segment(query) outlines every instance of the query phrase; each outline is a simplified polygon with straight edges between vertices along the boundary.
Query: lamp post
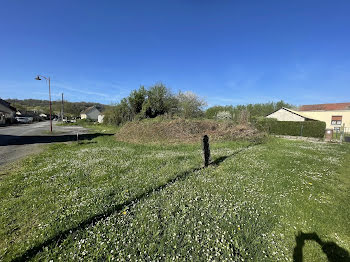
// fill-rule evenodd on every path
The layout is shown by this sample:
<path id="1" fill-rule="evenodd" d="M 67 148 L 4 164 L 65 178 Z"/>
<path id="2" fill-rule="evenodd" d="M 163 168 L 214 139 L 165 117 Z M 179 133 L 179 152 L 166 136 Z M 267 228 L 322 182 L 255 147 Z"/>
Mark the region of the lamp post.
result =
<path id="1" fill-rule="evenodd" d="M 34 79 L 37 80 L 43 80 L 39 77 L 45 78 L 43 79 L 47 79 L 45 80 L 48 81 L 49 89 L 49 98 L 50 114 L 50 130 L 52 134 L 52 113 L 51 98 L 50 80 L 50 77 L 47 77 L 39 75 Z"/>

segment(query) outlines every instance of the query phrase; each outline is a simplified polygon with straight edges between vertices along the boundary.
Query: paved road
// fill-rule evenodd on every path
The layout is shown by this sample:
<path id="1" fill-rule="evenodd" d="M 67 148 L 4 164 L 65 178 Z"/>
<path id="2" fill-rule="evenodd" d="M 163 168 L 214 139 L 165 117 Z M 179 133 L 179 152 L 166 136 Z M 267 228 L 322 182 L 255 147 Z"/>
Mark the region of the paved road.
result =
<path id="1" fill-rule="evenodd" d="M 43 144 L 59 142 L 66 142 L 75 140 L 77 132 L 80 134 L 87 134 L 88 132 L 85 128 L 78 126 L 57 126 L 57 122 L 53 122 L 53 134 L 49 134 L 50 126 L 49 121 L 36 123 L 16 125 L 4 127 L 0 127 L 0 167 L 8 163 L 12 162 L 30 154 L 40 152 L 42 148 L 40 145 Z"/>

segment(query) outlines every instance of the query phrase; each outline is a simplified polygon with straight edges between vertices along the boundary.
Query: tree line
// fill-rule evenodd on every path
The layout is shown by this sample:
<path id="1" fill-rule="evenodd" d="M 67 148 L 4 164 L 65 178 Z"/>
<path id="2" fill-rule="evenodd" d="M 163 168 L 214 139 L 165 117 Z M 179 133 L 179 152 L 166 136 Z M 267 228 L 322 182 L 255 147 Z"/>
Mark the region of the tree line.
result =
<path id="1" fill-rule="evenodd" d="M 40 113 L 49 114 L 49 100 L 30 99 L 26 99 L 22 100 L 18 99 L 6 99 L 9 103 L 18 110 L 22 112 L 33 111 L 40 114 Z M 71 102 L 64 100 L 64 112 L 65 116 L 72 117 L 78 117 L 80 114 L 80 112 L 91 106 L 95 106 L 101 111 L 106 110 L 109 106 L 104 104 L 89 102 Z M 61 111 L 61 100 L 52 101 L 52 110 L 53 114 L 59 115 Z"/>
<path id="2" fill-rule="evenodd" d="M 158 83 L 148 88 L 142 86 L 138 89 L 132 91 L 128 96 L 124 98 L 118 103 L 114 105 L 106 105 L 98 103 L 88 102 L 72 102 L 64 101 L 64 110 L 65 116 L 72 117 L 80 116 L 80 112 L 91 106 L 96 106 L 105 116 L 104 121 L 106 124 L 119 125 L 128 121 L 139 120 L 147 118 L 154 118 L 160 116 L 167 118 L 179 117 L 184 118 L 203 118 L 223 120 L 230 120 L 239 123 L 255 122 L 257 118 L 265 116 L 283 107 L 294 108 L 296 107 L 283 101 L 241 105 L 212 106 L 206 109 L 207 104 L 205 100 L 192 92 L 179 92 L 175 94 L 162 83 Z M 11 105 L 22 111 L 34 111 L 38 113 L 49 113 L 49 100 L 27 99 L 22 100 L 16 99 L 6 99 Z M 53 113 L 58 115 L 61 110 L 61 101 L 52 101 L 52 107 Z"/>
<path id="3" fill-rule="evenodd" d="M 224 106 L 214 106 L 207 109 L 205 113 L 206 118 L 213 119 L 231 119 L 237 122 L 253 122 L 260 117 L 264 117 L 269 114 L 283 107 L 292 108 L 290 109 L 297 108 L 293 105 L 285 102 L 282 99 L 281 101 L 275 102 L 260 103 L 234 106 L 230 105 Z"/>
<path id="4" fill-rule="evenodd" d="M 162 116 L 171 117 L 176 116 L 186 118 L 196 118 L 204 116 L 204 107 L 206 106 L 206 102 L 202 98 L 191 92 L 180 92 L 177 94 L 173 94 L 170 89 L 161 83 L 152 86 L 147 89 L 143 86 L 136 90 L 133 90 L 128 97 L 124 98 L 116 105 L 106 110 L 105 115 L 104 122 L 110 124 L 119 125 L 128 121 L 144 119 L 145 118 L 154 118 L 158 116 Z"/>
<path id="5" fill-rule="evenodd" d="M 105 116 L 104 121 L 108 124 L 119 125 L 131 120 L 140 120 L 146 118 L 154 118 L 160 116 L 170 118 L 174 117 L 189 118 L 205 118 L 223 120 L 230 120 L 241 123 L 255 122 L 257 118 L 265 116 L 283 107 L 294 108 L 294 106 L 283 101 L 233 106 L 232 105 L 224 106 L 214 106 L 204 110 L 207 104 L 205 100 L 192 92 L 181 92 L 174 94 L 164 84 L 160 83 L 152 86 L 147 89 L 143 86 L 136 90 L 133 90 L 128 97 L 122 99 L 119 103 L 105 111 Z"/>

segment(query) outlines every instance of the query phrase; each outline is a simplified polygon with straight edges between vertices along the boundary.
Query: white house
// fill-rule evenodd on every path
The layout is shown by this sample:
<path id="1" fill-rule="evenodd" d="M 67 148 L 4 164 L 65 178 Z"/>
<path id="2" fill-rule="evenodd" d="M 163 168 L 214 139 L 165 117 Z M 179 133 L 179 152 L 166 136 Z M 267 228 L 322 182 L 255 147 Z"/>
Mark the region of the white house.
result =
<path id="1" fill-rule="evenodd" d="M 98 116 L 102 113 L 94 106 L 90 106 L 92 107 L 89 107 L 83 111 L 82 111 L 80 115 L 81 117 L 81 119 L 90 119 L 96 121 L 98 120 Z"/>
<path id="2" fill-rule="evenodd" d="M 331 103 L 327 104 L 305 105 L 302 106 L 297 110 L 298 111 L 286 108 L 282 108 L 266 116 L 268 118 L 274 118 L 280 121 L 301 121 L 316 120 L 321 121 L 326 123 L 326 128 L 329 129 L 340 130 L 341 127 L 350 128 L 350 102 L 346 103 Z"/>
<path id="3" fill-rule="evenodd" d="M 289 109 L 284 107 L 266 116 L 268 118 L 274 118 L 278 120 L 279 121 L 303 121 L 316 120 L 304 115 L 302 115 L 298 112 L 291 109 Z"/>
<path id="4" fill-rule="evenodd" d="M 104 115 L 103 114 L 99 114 L 98 117 L 98 123 L 103 123 L 104 117 Z"/>
<path id="5" fill-rule="evenodd" d="M 342 127 L 349 129 L 350 127 L 350 102 L 345 103 L 333 103 L 325 104 L 305 105 L 301 106 L 298 110 L 299 113 L 303 115 L 326 123 L 327 129 L 333 129 L 337 131 Z"/>

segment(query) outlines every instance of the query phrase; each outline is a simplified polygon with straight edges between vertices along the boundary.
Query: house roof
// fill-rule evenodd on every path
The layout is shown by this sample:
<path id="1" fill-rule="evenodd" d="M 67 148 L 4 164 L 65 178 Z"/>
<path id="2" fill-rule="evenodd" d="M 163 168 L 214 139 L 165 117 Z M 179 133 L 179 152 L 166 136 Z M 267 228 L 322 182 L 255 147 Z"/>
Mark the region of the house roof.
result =
<path id="1" fill-rule="evenodd" d="M 89 107 L 82 111 L 81 114 L 87 114 L 93 110 L 94 109 L 98 110 L 99 111 L 96 107 L 97 106 L 92 106 L 90 107 Z"/>
<path id="2" fill-rule="evenodd" d="M 297 115 L 306 119 L 311 120 L 317 121 L 316 119 L 310 118 L 310 117 L 299 114 L 299 112 L 293 110 L 285 107 L 283 107 L 273 112 L 268 115 L 266 116 L 268 116 L 282 109 L 287 111 L 293 114 Z"/>
<path id="3" fill-rule="evenodd" d="M 6 101 L 0 98 L 0 104 L 4 105 L 6 107 L 15 112 L 17 111 L 16 108 L 12 107 L 9 102 Z"/>
<path id="4" fill-rule="evenodd" d="M 299 111 L 323 111 L 342 110 L 350 110 L 350 102 L 348 103 L 336 103 L 324 104 L 306 105 L 302 105 L 299 109 Z"/>

